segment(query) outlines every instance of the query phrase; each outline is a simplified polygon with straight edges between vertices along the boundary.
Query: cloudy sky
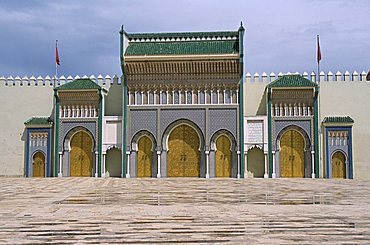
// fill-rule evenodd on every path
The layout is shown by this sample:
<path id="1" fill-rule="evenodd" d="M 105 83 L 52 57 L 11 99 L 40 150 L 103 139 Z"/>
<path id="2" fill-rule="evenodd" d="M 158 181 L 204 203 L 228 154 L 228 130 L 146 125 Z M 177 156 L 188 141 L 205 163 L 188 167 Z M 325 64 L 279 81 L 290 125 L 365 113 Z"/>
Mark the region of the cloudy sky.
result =
<path id="1" fill-rule="evenodd" d="M 51 75 L 55 74 L 55 40 L 59 39 L 59 52 L 61 63 L 58 74 L 63 75 L 120 74 L 119 61 L 119 29 L 123 23 L 127 32 L 170 32 L 195 31 L 237 30 L 241 20 L 246 28 L 245 41 L 245 54 L 246 71 L 251 73 L 272 72 L 316 71 L 316 35 L 319 34 L 322 53 L 321 67 L 323 71 L 370 70 L 370 0 L 186 0 L 66 0 L 62 1 L 46 0 L 0 0 L 0 76 Z"/>

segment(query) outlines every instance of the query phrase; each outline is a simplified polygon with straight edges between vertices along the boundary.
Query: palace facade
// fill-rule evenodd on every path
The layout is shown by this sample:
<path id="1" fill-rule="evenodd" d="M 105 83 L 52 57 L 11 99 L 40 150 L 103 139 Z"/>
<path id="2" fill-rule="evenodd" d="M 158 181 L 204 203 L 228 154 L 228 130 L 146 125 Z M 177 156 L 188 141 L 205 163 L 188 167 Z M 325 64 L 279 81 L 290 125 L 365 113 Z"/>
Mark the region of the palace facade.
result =
<path id="1" fill-rule="evenodd" d="M 23 175 L 27 177 L 80 176 L 142 178 L 190 177 L 211 178 L 220 177 L 243 178 L 355 178 L 366 179 L 370 172 L 364 152 L 369 148 L 370 137 L 363 133 L 363 128 L 369 118 L 361 108 L 369 103 L 366 99 L 366 93 L 370 91 L 366 82 L 366 73 L 347 75 L 335 74 L 283 74 L 244 75 L 243 66 L 244 55 L 243 44 L 244 29 L 241 25 L 237 31 L 177 33 L 127 33 L 123 28 L 120 32 L 121 43 L 120 52 L 122 77 L 60 77 L 56 81 L 49 77 L 0 78 L 2 93 L 6 96 L 21 93 L 26 101 L 31 92 L 41 94 L 36 101 L 30 101 L 23 111 L 13 111 L 2 128 L 4 141 L 9 139 L 9 146 L 22 151 L 12 156 L 9 149 L 1 148 L 5 155 L 1 158 L 0 175 Z M 359 108 L 346 95 L 346 89 L 352 86 L 359 91 L 357 100 L 365 103 Z M 17 125 L 24 116 L 29 116 L 22 127 L 11 128 L 9 122 L 14 121 Z M 22 155 L 25 163 L 16 167 L 8 161 L 21 161 Z M 14 132 L 22 136 L 14 138 Z"/>

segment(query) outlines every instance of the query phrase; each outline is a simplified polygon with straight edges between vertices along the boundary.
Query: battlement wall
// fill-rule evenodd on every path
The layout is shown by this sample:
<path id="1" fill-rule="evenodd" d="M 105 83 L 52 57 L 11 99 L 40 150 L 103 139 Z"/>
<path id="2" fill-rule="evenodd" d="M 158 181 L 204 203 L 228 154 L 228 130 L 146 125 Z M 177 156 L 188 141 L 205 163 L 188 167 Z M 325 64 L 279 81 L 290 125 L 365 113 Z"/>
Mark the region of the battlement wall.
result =
<path id="1" fill-rule="evenodd" d="M 342 73 L 338 70 L 335 74 L 330 71 L 327 73 L 321 71 L 319 77 L 319 82 L 342 82 L 340 81 L 349 82 L 370 82 L 370 77 L 367 78 L 368 74 L 364 70 L 360 73 L 354 70 L 351 74 L 348 70 Z M 309 73 L 305 72 L 301 74 L 297 72 L 293 73 L 287 72 L 289 73 L 285 73 L 279 72 L 276 76 L 276 74 L 272 72 L 268 75 L 265 71 L 261 75 L 256 72 L 253 76 L 249 73 L 246 74 L 246 83 L 254 82 L 255 83 L 269 83 L 285 75 L 301 75 L 306 78 L 312 81 L 317 82 L 317 74 L 314 72 Z"/>
<path id="2" fill-rule="evenodd" d="M 0 102 L 1 106 L 0 135 L 0 176 L 24 176 L 24 146 L 26 137 L 24 122 L 30 118 L 35 116 L 48 117 L 53 115 L 53 95 L 54 81 L 58 86 L 72 81 L 80 76 L 73 77 L 71 76 L 66 77 L 62 76 L 57 79 L 48 76 L 44 77 L 26 76 L 22 77 L 18 76 L 14 77 L 0 77 Z M 122 93 L 121 82 L 118 76 L 105 75 L 107 76 L 98 75 L 97 77 L 93 76 L 85 76 L 82 78 L 90 78 L 109 92 L 105 97 L 105 115 L 122 115 Z M 110 91 L 114 87 L 118 88 Z"/>
<path id="3" fill-rule="evenodd" d="M 66 77 L 63 75 L 59 77 L 52 77 L 48 76 L 44 77 L 38 76 L 37 78 L 34 76 L 29 77 L 25 76 L 22 77 L 18 76 L 15 77 L 11 76 L 8 77 L 0 76 L 0 86 L 15 86 L 19 87 L 34 86 L 41 87 L 41 86 L 53 88 L 55 83 L 57 87 L 59 86 L 72 81 L 76 79 L 83 78 L 89 78 L 95 82 L 99 85 L 105 88 L 109 87 L 111 85 L 120 85 L 121 81 L 117 75 L 112 76 L 108 75 L 104 77 L 100 74 L 95 77 L 94 75 L 88 76 L 81 76 L 83 77 L 77 76 L 73 77 L 70 75 Z"/>

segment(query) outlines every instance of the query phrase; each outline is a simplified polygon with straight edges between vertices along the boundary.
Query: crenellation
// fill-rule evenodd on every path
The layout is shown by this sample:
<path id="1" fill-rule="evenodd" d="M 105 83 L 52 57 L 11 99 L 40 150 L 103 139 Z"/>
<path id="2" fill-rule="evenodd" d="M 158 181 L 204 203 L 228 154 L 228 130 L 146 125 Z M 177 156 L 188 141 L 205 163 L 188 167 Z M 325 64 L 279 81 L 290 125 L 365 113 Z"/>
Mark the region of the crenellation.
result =
<path id="1" fill-rule="evenodd" d="M 366 80 L 367 73 L 364 71 L 362 71 L 361 76 L 361 81 L 365 82 Z"/>
<path id="2" fill-rule="evenodd" d="M 335 75 L 336 79 L 337 82 L 341 81 L 342 75 L 340 71 L 337 71 Z"/>
<path id="3" fill-rule="evenodd" d="M 59 80 L 61 84 L 65 84 L 66 83 L 66 79 L 64 75 L 63 75 L 59 77 Z"/>
<path id="4" fill-rule="evenodd" d="M 356 72 L 355 70 L 352 74 L 352 80 L 357 82 L 358 81 L 359 81 L 357 70 Z"/>
<path id="5" fill-rule="evenodd" d="M 13 86 L 16 86 L 18 83 L 21 87 L 23 85 L 22 82 L 21 78 L 19 77 L 21 76 L 16 76 L 14 80 L 13 81 Z"/>
<path id="6" fill-rule="evenodd" d="M 98 83 L 104 85 L 106 85 L 106 81 L 102 75 L 100 73 L 97 77 Z"/>
<path id="7" fill-rule="evenodd" d="M 254 75 L 254 82 L 256 83 L 260 81 L 259 78 L 260 77 L 258 73 L 256 72 Z"/>
<path id="8" fill-rule="evenodd" d="M 67 78 L 67 82 L 72 82 L 74 80 L 72 76 L 70 74 Z"/>
<path id="9" fill-rule="evenodd" d="M 350 74 L 347 69 L 344 74 L 344 81 L 349 82 L 350 80 Z"/>

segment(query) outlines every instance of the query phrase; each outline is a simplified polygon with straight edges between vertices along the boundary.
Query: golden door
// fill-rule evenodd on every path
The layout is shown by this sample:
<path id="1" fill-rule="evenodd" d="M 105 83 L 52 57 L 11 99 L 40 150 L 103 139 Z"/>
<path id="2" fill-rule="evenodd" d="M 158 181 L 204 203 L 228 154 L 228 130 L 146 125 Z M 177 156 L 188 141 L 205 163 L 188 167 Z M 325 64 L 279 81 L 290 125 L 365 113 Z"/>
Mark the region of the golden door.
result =
<path id="1" fill-rule="evenodd" d="M 70 143 L 71 147 L 70 158 L 70 176 L 81 177 L 79 176 L 87 177 L 92 176 L 92 147 L 93 143 L 91 137 L 86 133 L 82 131 L 78 131 L 73 137 Z"/>
<path id="2" fill-rule="evenodd" d="M 169 137 L 168 144 L 168 177 L 199 177 L 200 171 L 200 157 L 199 146 L 200 142 L 196 131 L 189 126 L 184 125 L 180 125 L 173 130 Z"/>
<path id="3" fill-rule="evenodd" d="M 138 144 L 138 150 L 137 171 L 137 177 L 151 177 L 152 175 L 152 153 L 153 155 L 152 148 L 152 143 L 148 136 L 144 136 L 139 139 Z"/>
<path id="4" fill-rule="evenodd" d="M 341 152 L 337 151 L 339 152 L 335 152 L 332 157 L 332 178 L 346 178 L 346 170 L 345 159 L 345 155 Z"/>
<path id="5" fill-rule="evenodd" d="M 35 155 L 34 153 L 33 162 L 33 177 L 45 177 L 45 157 L 43 153 L 39 152 L 38 151 Z"/>
<path id="6" fill-rule="evenodd" d="M 227 136 L 223 135 L 222 135 L 216 139 L 216 149 L 217 147 L 216 156 L 216 177 L 231 177 L 231 145 L 230 141 Z"/>
<path id="7" fill-rule="evenodd" d="M 293 177 L 304 178 L 304 139 L 302 135 L 298 132 L 294 130 L 289 130 L 281 137 L 280 146 L 281 150 L 280 151 L 280 177 Z"/>

